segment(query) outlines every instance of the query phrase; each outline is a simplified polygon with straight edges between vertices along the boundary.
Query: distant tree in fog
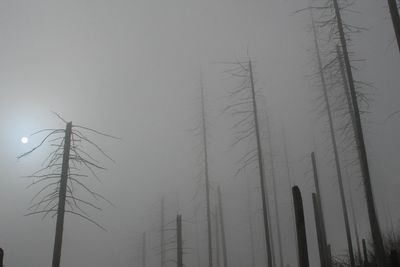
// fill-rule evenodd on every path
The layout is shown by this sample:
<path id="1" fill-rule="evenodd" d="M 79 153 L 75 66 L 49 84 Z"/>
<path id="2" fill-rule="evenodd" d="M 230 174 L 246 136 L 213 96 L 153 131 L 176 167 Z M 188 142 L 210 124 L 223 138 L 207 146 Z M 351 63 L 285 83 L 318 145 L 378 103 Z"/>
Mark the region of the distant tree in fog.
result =
<path id="1" fill-rule="evenodd" d="M 261 137 L 259 117 L 257 105 L 257 98 L 255 86 L 255 81 L 251 59 L 250 61 L 227 63 L 230 67 L 225 72 L 232 77 L 238 78 L 238 85 L 230 91 L 229 96 L 232 102 L 223 111 L 230 114 L 236 120 L 232 128 L 236 135 L 232 145 L 237 145 L 243 142 L 250 143 L 252 147 L 242 155 L 238 163 L 239 166 L 236 173 L 237 174 L 252 164 L 256 164 L 259 172 L 264 225 L 265 239 L 267 254 L 267 267 L 273 266 L 273 255 L 272 250 L 273 242 L 271 241 L 272 237 L 270 230 L 270 217 L 265 178 L 265 172 L 263 150 L 261 142 Z"/>

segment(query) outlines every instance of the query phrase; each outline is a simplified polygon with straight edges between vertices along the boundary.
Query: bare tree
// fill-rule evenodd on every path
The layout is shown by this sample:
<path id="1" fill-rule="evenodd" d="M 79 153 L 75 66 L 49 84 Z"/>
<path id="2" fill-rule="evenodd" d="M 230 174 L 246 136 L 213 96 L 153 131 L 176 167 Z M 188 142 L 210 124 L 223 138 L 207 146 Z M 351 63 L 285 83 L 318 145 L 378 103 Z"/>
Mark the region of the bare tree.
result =
<path id="1" fill-rule="evenodd" d="M 205 103 L 204 86 L 202 80 L 201 81 L 201 126 L 203 142 L 204 164 L 204 172 L 206 200 L 207 225 L 208 247 L 208 251 L 209 267 L 213 267 L 212 248 L 212 240 L 211 225 L 210 190 L 209 172 L 208 163 L 208 152 L 207 133 L 206 116 Z"/>
<path id="2" fill-rule="evenodd" d="M 267 113 L 266 120 L 266 124 L 267 136 L 269 152 L 270 168 L 272 182 L 274 194 L 274 204 L 275 216 L 277 232 L 278 242 L 278 248 L 279 262 L 281 267 L 284 267 L 283 257 L 282 250 L 282 242 L 281 235 L 279 211 L 278 204 L 277 191 L 276 180 L 274 158 L 273 154 L 272 143 L 272 138 L 270 126 L 269 117 Z"/>
<path id="3" fill-rule="evenodd" d="M 286 133 L 284 125 L 282 123 L 282 132 L 283 140 L 284 152 L 285 164 L 287 176 L 287 184 L 290 197 L 290 203 L 293 203 L 293 196 L 290 192 L 293 185 L 291 175 L 289 162 L 289 158 L 287 142 Z M 295 217 L 294 206 L 290 204 L 290 208 L 292 219 L 292 221 L 293 235 L 295 243 L 297 243 L 296 226 L 295 221 Z M 298 255 L 299 253 L 298 248 L 295 244 L 295 247 L 297 258 L 296 260 L 298 260 Z"/>
<path id="4" fill-rule="evenodd" d="M 314 211 L 317 221 L 317 228 L 319 228 L 319 238 L 320 238 L 319 242 L 321 243 L 320 254 L 322 254 L 323 264 L 321 265 L 329 267 L 330 265 L 330 260 L 328 256 L 328 248 L 326 232 L 325 221 L 322 205 L 322 198 L 320 190 L 318 173 L 315 155 L 312 151 L 311 156 L 312 165 L 313 169 L 314 183 L 316 191 L 314 205 Z"/>
<path id="5" fill-rule="evenodd" d="M 364 180 L 364 186 L 367 203 L 371 231 L 374 243 L 374 247 L 377 260 L 378 267 L 385 267 L 385 255 L 382 236 L 376 211 L 375 206 L 370 176 L 368 161 L 360 115 L 355 85 L 347 45 L 347 41 L 344 32 L 342 19 L 339 5 L 337 0 L 332 0 L 334 6 L 341 46 L 345 63 L 347 78 L 349 83 L 350 93 L 352 100 L 355 121 L 358 149 L 361 162 L 361 169 Z"/>
<path id="6" fill-rule="evenodd" d="M 264 227 L 265 240 L 267 255 L 267 266 L 269 267 L 273 266 L 272 259 L 272 246 L 269 221 L 270 221 L 267 203 L 267 193 L 265 179 L 265 173 L 263 151 L 261 140 L 259 117 L 257 105 L 255 83 L 252 66 L 252 62 L 250 60 L 247 62 L 243 62 L 227 63 L 234 67 L 225 72 L 233 77 L 237 77 L 241 80 L 238 86 L 230 92 L 230 98 L 232 99 L 233 103 L 227 106 L 224 111 L 228 112 L 238 119 L 232 127 L 236 132 L 236 137 L 233 143 L 234 146 L 243 141 L 255 140 L 255 147 L 243 155 L 240 160 L 240 166 L 237 171 L 237 174 L 253 163 L 258 163 L 258 168 L 260 180 L 260 186 L 262 203 Z"/>
<path id="7" fill-rule="evenodd" d="M 43 164 L 45 166 L 27 177 L 32 178 L 32 182 L 30 186 L 40 185 L 41 189 L 35 194 L 29 208 L 30 212 L 26 215 L 42 214 L 42 219 L 48 216 L 57 217 L 52 265 L 54 267 L 59 267 L 60 265 L 62 243 L 64 224 L 64 217 L 66 213 L 78 216 L 104 230 L 106 229 L 90 217 L 83 207 L 101 210 L 99 206 L 93 204 L 93 200 L 104 200 L 111 204 L 105 197 L 89 188 L 84 180 L 88 176 L 87 171 L 99 180 L 95 170 L 106 170 L 94 156 L 87 152 L 89 146 L 97 151 L 109 160 L 114 161 L 104 151 L 104 150 L 93 141 L 87 137 L 87 133 L 92 133 L 102 136 L 118 139 L 112 136 L 87 127 L 76 125 L 66 121 L 57 115 L 66 125 L 66 129 L 44 129 L 32 134 L 46 134 L 40 143 L 29 151 L 19 156 L 18 159 L 28 156 L 46 143 L 54 149 L 49 154 Z M 84 199 L 75 193 L 81 191 L 89 195 L 92 199 Z"/>
<path id="8" fill-rule="evenodd" d="M 345 196 L 343 183 L 342 178 L 342 173 L 340 163 L 339 155 L 336 138 L 335 131 L 333 123 L 333 118 L 331 109 L 331 105 L 329 101 L 328 92 L 323 70 L 323 66 L 320 54 L 320 50 L 318 41 L 317 36 L 316 28 L 314 22 L 313 16 L 311 11 L 313 33 L 318 66 L 318 72 L 320 76 L 321 81 L 324 100 L 325 104 L 325 108 L 327 112 L 330 134 L 334 156 L 337 177 L 339 186 L 340 196 L 341 201 L 346 233 L 348 249 L 349 253 L 351 266 L 355 267 L 354 255 L 353 250 L 350 228 L 347 209 Z"/>
<path id="9" fill-rule="evenodd" d="M 351 40 L 350 35 L 356 33 L 361 32 L 364 28 L 345 23 L 342 18 L 342 13 L 347 10 L 354 2 L 344 0 L 339 3 L 338 0 L 329 0 L 321 5 L 313 6 L 312 9 L 319 10 L 321 14 L 319 19 L 318 26 L 325 29 L 328 34 L 328 41 L 331 41 L 331 50 L 330 54 L 336 56 L 335 45 L 339 42 L 343 57 L 346 76 L 346 82 L 348 83 L 352 106 L 352 110 L 354 114 L 354 125 L 357 149 L 359 157 L 360 165 L 364 188 L 369 219 L 371 231 L 373 237 L 375 253 L 377 258 L 378 266 L 381 267 L 385 266 L 385 255 L 382 236 L 379 224 L 375 206 L 368 161 L 364 139 L 361 117 L 360 102 L 363 101 L 357 87 L 357 82 L 353 76 L 353 68 L 354 61 L 351 61 L 351 54 L 348 49 L 348 44 Z"/>

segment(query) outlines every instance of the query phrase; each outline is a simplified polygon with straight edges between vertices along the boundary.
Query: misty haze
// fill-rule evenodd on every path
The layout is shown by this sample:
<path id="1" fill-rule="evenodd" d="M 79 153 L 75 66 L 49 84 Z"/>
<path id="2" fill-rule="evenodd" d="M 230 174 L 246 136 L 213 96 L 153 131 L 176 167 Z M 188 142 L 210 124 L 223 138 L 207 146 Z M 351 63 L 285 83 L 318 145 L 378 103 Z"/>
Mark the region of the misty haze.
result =
<path id="1" fill-rule="evenodd" d="M 400 75 L 400 1 L 395 0 L 90 0 L 2 0 L 0 4 L 0 237 L 0 266 L 15 267 L 289 267 L 400 267 Z"/>

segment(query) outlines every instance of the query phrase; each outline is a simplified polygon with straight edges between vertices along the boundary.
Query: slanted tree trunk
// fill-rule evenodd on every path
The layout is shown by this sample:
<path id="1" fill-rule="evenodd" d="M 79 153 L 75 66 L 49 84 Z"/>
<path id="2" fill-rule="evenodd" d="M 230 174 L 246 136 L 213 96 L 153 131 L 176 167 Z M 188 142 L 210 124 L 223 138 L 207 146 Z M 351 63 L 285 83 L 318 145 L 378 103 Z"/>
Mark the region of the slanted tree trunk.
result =
<path id="1" fill-rule="evenodd" d="M 396 37 L 399 50 L 400 50 L 400 19 L 399 12 L 396 0 L 388 0 L 388 4 L 390 12 L 393 25 Z"/>
<path id="2" fill-rule="evenodd" d="M 316 161 L 315 154 L 313 151 L 311 154 L 311 158 L 313 170 L 313 174 L 315 187 L 316 191 L 316 198 L 319 217 L 320 225 L 320 231 L 322 246 L 322 251 L 324 262 L 324 266 L 330 267 L 330 261 L 328 255 L 328 250 L 327 252 L 328 247 L 326 231 L 325 223 L 322 205 L 322 200 L 319 183 L 318 172 Z"/>
<path id="3" fill-rule="evenodd" d="M 351 267 L 355 267 L 355 263 L 352 242 L 346 202 L 343 184 L 339 155 L 337 147 L 335 132 L 333 123 L 333 119 L 330 105 L 329 100 L 325 78 L 323 72 L 323 67 L 321 58 L 320 53 L 316 30 L 314 23 L 314 19 L 312 17 L 312 25 L 314 37 L 315 46 L 317 57 L 319 72 L 322 85 L 323 94 L 327 113 L 331 139 L 334 155 L 335 164 L 338 181 L 341 202 L 343 215 L 344 218 L 346 235 Z"/>
<path id="4" fill-rule="evenodd" d="M 255 250 L 254 237 L 253 235 L 254 233 L 253 227 L 252 212 L 251 197 L 249 183 L 248 177 L 246 180 L 247 204 L 247 209 L 248 215 L 247 213 L 249 228 L 250 245 L 251 261 L 251 267 L 255 267 L 256 265 L 255 254 Z M 226 267 L 228 266 L 223 266 Z"/>
<path id="5" fill-rule="evenodd" d="M 364 182 L 364 186 L 366 198 L 371 231 L 378 267 L 385 267 L 385 254 L 382 236 L 376 211 L 375 206 L 369 169 L 367 156 L 363 133 L 356 91 L 347 46 L 347 42 L 345 37 L 339 5 L 337 0 L 331 0 L 333 1 L 339 34 L 346 69 L 347 79 L 348 79 L 354 114 L 356 129 L 356 134 L 358 141 L 358 147 L 360 155 L 361 167 Z"/>
<path id="6" fill-rule="evenodd" d="M 362 239 L 362 243 L 364 258 L 364 267 L 369 267 L 368 252 L 367 250 L 366 243 L 365 239 Z"/>
<path id="7" fill-rule="evenodd" d="M 325 267 L 329 266 L 327 265 L 328 259 L 327 261 L 326 245 L 323 238 L 323 229 L 321 221 L 321 216 L 320 209 L 317 196 L 316 193 L 312 193 L 312 197 L 314 210 L 315 221 L 317 236 L 319 252 L 320 260 L 321 267 Z"/>
<path id="8" fill-rule="evenodd" d="M 272 259 L 272 266 L 276 266 L 275 247 L 274 237 L 273 233 L 272 224 L 271 214 L 270 207 L 270 203 L 268 195 L 268 191 L 266 188 L 266 195 L 267 193 L 266 199 L 266 203 L 268 218 L 269 229 L 270 233 L 269 232 L 270 240 L 270 246 Z"/>
<path id="9" fill-rule="evenodd" d="M 299 267 L 309 267 L 308 249 L 307 244 L 307 240 L 304 215 L 303 204 L 300 190 L 299 190 L 298 186 L 294 186 L 293 188 L 292 186 L 292 192 L 294 201 L 293 205 L 294 205 L 296 221 L 297 238 L 298 242 L 299 256 Z"/>
<path id="10" fill-rule="evenodd" d="M 257 143 L 257 152 L 259 168 L 260 178 L 260 184 L 262 203 L 263 214 L 264 224 L 265 240 L 267 255 L 267 266 L 272 267 L 272 255 L 271 251 L 270 230 L 269 223 L 268 219 L 269 215 L 267 207 L 267 201 L 265 181 L 265 175 L 263 155 L 262 150 L 260 133 L 258 115 L 254 84 L 252 65 L 251 61 L 249 61 L 249 67 L 251 88 L 252 98 L 252 102 L 254 118 L 255 131 Z"/>
<path id="11" fill-rule="evenodd" d="M 55 238 L 53 254 L 52 267 L 59 267 L 60 265 L 61 252 L 62 246 L 63 232 L 65 209 L 66 195 L 68 178 L 69 172 L 69 164 L 71 143 L 72 127 L 72 122 L 68 122 L 66 126 L 65 135 L 63 155 L 62 168 L 59 189 L 59 200 L 58 205 L 56 227 Z"/>
<path id="12" fill-rule="evenodd" d="M 345 93 L 348 110 L 350 117 L 352 127 L 352 131 L 354 135 L 354 139 L 356 143 L 357 149 L 358 155 L 357 153 L 358 159 L 358 161 L 361 162 L 360 157 L 360 155 L 358 147 L 358 140 L 356 134 L 356 130 L 354 113 L 351 101 L 351 99 L 348 82 L 345 71 L 345 67 L 343 62 L 343 58 L 339 45 L 336 45 L 337 57 L 338 58 L 340 71 L 343 84 L 344 93 Z M 352 196 L 352 192 L 351 187 L 349 182 L 349 190 L 350 204 L 352 215 L 357 246 L 357 251 L 360 263 L 361 264 L 362 259 L 360 246 L 360 242 L 358 232 L 357 221 L 355 215 L 354 206 Z"/>

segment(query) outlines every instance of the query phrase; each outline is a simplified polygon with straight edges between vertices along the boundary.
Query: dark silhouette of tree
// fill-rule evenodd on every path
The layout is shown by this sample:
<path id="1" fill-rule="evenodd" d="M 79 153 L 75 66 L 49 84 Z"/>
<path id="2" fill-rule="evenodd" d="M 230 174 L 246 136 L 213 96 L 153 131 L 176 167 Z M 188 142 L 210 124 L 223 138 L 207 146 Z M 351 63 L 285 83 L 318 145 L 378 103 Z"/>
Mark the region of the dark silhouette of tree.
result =
<path id="1" fill-rule="evenodd" d="M 299 252 L 299 267 L 308 267 L 309 265 L 308 249 L 307 242 L 307 237 L 305 223 L 303 204 L 302 198 L 300 190 L 298 186 L 294 186 L 293 188 L 292 186 L 293 202 L 294 200 L 293 206 L 294 204 L 296 223 L 297 237 Z"/>
<path id="2" fill-rule="evenodd" d="M 400 19 L 398 5 L 396 1 L 397 0 L 387 0 L 388 2 L 389 9 L 391 16 L 392 22 L 396 37 L 399 50 L 400 50 Z"/>
<path id="3" fill-rule="evenodd" d="M 41 186 L 39 191 L 35 194 L 28 209 L 30 212 L 25 215 L 32 215 L 41 214 L 43 219 L 48 216 L 54 217 L 57 216 L 53 256 L 52 267 L 59 267 L 60 263 L 65 214 L 70 214 L 78 216 L 104 230 L 107 230 L 91 218 L 85 209 L 89 208 L 97 210 L 101 210 L 101 208 L 92 202 L 101 200 L 113 205 L 105 197 L 88 187 L 86 179 L 91 175 L 100 181 L 95 171 L 106 169 L 94 155 L 88 151 L 91 149 L 97 152 L 110 161 L 115 162 L 103 149 L 88 137 L 88 133 L 110 138 L 119 139 L 118 138 L 84 126 L 76 125 L 66 121 L 56 114 L 66 125 L 65 129 L 60 128 L 56 129 L 43 129 L 32 134 L 34 135 L 45 134 L 45 136 L 38 145 L 27 152 L 17 157 L 19 159 L 26 157 L 47 143 L 53 149 L 48 155 L 44 162 L 42 168 L 27 177 L 33 179 L 29 187 L 36 186 Z M 85 192 L 90 198 L 84 198 L 80 195 Z"/>
<path id="4" fill-rule="evenodd" d="M 343 55 L 350 92 L 353 108 L 357 141 L 357 145 L 359 153 L 361 169 L 364 179 L 363 181 L 367 204 L 369 218 L 372 236 L 374 243 L 375 254 L 377 259 L 377 263 L 378 267 L 382 267 L 386 266 L 385 259 L 385 255 L 382 236 L 376 211 L 373 194 L 370 176 L 369 167 L 361 121 L 359 108 L 355 85 L 347 45 L 347 41 L 344 32 L 340 8 L 337 0 L 332 0 L 335 12 L 335 17 L 337 21 L 337 25 L 340 39 L 341 47 Z"/>
<path id="5" fill-rule="evenodd" d="M 4 252 L 2 248 L 0 248 L 0 267 L 3 267 L 4 266 L 3 261 L 4 256 Z"/>

